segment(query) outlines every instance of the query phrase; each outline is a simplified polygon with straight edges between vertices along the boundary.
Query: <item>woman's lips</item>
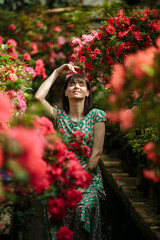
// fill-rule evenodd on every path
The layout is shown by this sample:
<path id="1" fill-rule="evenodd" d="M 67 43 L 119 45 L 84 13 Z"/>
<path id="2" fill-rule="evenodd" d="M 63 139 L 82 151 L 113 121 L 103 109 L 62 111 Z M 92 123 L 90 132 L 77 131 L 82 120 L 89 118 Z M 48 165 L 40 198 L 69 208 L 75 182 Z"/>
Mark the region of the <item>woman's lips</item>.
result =
<path id="1" fill-rule="evenodd" d="M 78 91 L 73 91 L 73 93 L 81 93 Z"/>

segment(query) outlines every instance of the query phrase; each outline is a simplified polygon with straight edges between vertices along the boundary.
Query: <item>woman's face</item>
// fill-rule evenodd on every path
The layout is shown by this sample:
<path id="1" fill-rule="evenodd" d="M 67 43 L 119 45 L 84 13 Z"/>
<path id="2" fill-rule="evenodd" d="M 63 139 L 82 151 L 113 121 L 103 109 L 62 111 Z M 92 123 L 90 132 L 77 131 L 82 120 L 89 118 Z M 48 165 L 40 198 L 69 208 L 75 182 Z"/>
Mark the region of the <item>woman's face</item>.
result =
<path id="1" fill-rule="evenodd" d="M 65 96 L 69 98 L 67 99 L 85 99 L 85 97 L 88 97 L 90 92 L 89 91 L 87 88 L 86 81 L 83 79 L 75 79 L 71 80 L 68 84 L 67 89 L 65 91 Z"/>

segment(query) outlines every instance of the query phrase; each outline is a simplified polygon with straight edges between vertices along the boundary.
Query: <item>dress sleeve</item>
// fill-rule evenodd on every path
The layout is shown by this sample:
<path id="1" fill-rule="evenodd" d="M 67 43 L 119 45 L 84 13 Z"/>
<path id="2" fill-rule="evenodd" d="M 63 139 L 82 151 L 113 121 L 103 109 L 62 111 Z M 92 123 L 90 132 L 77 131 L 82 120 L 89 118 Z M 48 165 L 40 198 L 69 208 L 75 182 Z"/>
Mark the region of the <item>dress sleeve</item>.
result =
<path id="1" fill-rule="evenodd" d="M 106 121 L 106 113 L 102 110 L 98 109 L 94 109 L 94 123 Z"/>

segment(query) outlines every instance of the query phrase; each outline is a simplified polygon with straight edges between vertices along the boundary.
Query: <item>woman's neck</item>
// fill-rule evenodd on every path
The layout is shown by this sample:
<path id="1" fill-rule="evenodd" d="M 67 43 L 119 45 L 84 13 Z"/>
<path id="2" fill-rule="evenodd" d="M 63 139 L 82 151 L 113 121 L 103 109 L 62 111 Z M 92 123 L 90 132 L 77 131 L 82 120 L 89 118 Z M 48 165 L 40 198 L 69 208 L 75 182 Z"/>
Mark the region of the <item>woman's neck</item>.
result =
<path id="1" fill-rule="evenodd" d="M 77 98 L 77 101 L 73 100 L 75 101 L 70 100 L 69 103 L 70 108 L 69 113 L 69 115 L 73 121 L 77 121 L 81 120 L 81 119 L 84 115 L 84 99 L 82 100 L 78 100 Z"/>

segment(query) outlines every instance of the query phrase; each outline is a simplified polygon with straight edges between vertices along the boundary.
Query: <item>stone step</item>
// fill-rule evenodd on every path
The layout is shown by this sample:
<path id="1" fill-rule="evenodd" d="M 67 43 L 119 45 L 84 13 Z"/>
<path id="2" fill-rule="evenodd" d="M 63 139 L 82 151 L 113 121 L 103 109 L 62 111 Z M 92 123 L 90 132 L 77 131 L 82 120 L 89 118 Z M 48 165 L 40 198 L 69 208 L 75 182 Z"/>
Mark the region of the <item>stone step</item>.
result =
<path id="1" fill-rule="evenodd" d="M 160 216 L 157 212 L 157 209 L 152 199 L 143 196 L 142 192 L 137 189 L 136 182 L 136 177 L 130 177 L 128 173 L 123 172 L 120 166 L 120 160 L 117 158 L 112 158 L 106 155 L 102 155 L 100 163 L 101 170 L 105 178 L 113 190 L 122 201 L 123 204 L 128 213 L 146 239 L 147 240 L 160 240 Z"/>

